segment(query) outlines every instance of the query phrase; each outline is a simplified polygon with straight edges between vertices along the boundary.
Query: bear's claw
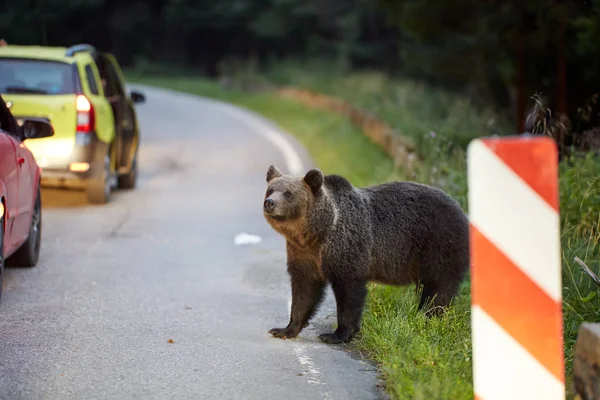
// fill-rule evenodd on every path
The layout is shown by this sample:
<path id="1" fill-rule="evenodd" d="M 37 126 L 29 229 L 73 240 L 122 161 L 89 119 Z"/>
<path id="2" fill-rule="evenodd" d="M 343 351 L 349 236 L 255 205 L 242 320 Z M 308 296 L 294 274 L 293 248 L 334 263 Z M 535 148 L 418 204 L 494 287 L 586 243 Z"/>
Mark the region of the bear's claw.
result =
<path id="1" fill-rule="evenodd" d="M 290 330 L 291 329 L 285 328 L 274 328 L 270 330 L 269 331 L 270 334 L 277 338 L 286 339 L 294 337 L 298 335 Z"/>
<path id="2" fill-rule="evenodd" d="M 331 333 L 328 333 L 319 335 L 318 338 L 322 341 L 328 344 L 339 344 L 344 343 L 350 339 L 348 338 L 347 340 L 343 340 L 340 338 L 338 336 L 335 332 Z"/>

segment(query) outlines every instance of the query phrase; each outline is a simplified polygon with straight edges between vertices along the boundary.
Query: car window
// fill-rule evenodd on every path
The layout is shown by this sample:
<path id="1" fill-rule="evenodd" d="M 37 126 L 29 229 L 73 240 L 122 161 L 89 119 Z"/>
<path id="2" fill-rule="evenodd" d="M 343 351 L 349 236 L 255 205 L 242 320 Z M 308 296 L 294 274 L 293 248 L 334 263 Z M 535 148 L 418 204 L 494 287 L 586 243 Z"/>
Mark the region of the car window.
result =
<path id="1" fill-rule="evenodd" d="M 105 96 L 107 97 L 118 96 L 119 94 L 118 87 L 115 82 L 112 76 L 108 70 L 109 73 L 105 75 L 103 82 L 103 86 L 105 91 Z"/>
<path id="2" fill-rule="evenodd" d="M 51 95 L 66 94 L 72 94 L 76 93 L 76 85 L 73 70 L 71 65 L 66 63 L 52 61 L 29 59 L 0 58 L 0 93 L 27 93 Z"/>
<path id="3" fill-rule="evenodd" d="M 0 95 L 0 129 L 1 129 L 12 136 L 17 137 L 19 132 L 19 128 L 14 118 L 10 112 L 4 101 Z"/>
<path id="4" fill-rule="evenodd" d="M 115 90 L 114 86 L 107 73 L 106 64 L 103 58 L 99 58 L 96 63 L 98 70 L 100 74 L 102 87 L 103 87 L 104 95 L 106 97 L 111 97 L 115 95 Z"/>
<path id="5" fill-rule="evenodd" d="M 106 97 L 111 97 L 116 96 L 123 95 L 123 89 L 120 84 L 119 77 L 116 72 L 112 63 L 108 58 L 101 55 L 97 60 L 96 64 L 97 64 L 102 80 L 102 84 L 104 89 L 104 93 Z"/>
<path id="6" fill-rule="evenodd" d="M 85 70 L 87 80 L 90 90 L 92 94 L 96 95 L 100 94 L 96 83 L 96 79 L 93 72 L 91 65 L 87 64 L 89 65 L 86 65 Z"/>
<path id="7" fill-rule="evenodd" d="M 119 75 L 118 75 L 113 63 L 111 61 L 107 61 L 110 79 L 112 80 L 118 95 L 122 95 L 123 93 L 123 89 L 120 83 Z"/>

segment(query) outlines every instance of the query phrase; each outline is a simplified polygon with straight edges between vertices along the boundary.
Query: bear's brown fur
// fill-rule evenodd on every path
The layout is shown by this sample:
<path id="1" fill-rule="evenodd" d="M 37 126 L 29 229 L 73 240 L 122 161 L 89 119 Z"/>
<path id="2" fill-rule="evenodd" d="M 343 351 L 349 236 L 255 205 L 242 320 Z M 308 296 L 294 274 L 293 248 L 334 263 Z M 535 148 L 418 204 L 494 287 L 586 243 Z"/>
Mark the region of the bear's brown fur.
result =
<path id="1" fill-rule="evenodd" d="M 271 164 L 266 175 L 268 184 L 263 203 L 264 216 L 270 225 L 286 239 L 288 272 L 291 279 L 292 298 L 291 315 L 288 327 L 269 330 L 274 337 L 289 338 L 297 336 L 313 316 L 324 297 L 326 285 L 330 283 L 336 299 L 338 326 L 335 332 L 319 335 L 320 340 L 330 343 L 348 342 L 358 332 L 367 291 L 366 284 L 371 281 L 394 285 L 404 285 L 415 283 L 423 285 L 419 308 L 424 308 L 432 299 L 435 309 L 428 309 L 428 315 L 449 305 L 469 267 L 469 237 L 468 220 L 458 203 L 440 189 L 412 182 L 395 182 L 357 189 L 345 178 L 335 175 L 324 176 L 320 170 L 312 169 L 303 177 L 294 177 L 283 174 Z"/>

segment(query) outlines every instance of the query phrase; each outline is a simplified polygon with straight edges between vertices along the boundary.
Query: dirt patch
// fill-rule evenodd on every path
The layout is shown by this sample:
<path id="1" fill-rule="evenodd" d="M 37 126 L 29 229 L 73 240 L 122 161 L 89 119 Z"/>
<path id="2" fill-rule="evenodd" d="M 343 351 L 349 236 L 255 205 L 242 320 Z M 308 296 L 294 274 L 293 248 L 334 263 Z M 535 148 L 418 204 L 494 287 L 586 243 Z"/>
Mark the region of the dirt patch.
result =
<path id="1" fill-rule="evenodd" d="M 415 144 L 412 139 L 391 128 L 388 124 L 374 115 L 358 108 L 342 100 L 305 89 L 290 87 L 283 87 L 276 90 L 277 94 L 282 97 L 292 99 L 301 102 L 314 108 L 322 109 L 337 112 L 349 118 L 355 125 L 359 127 L 366 136 L 379 146 L 394 160 L 396 167 L 403 167 L 409 171 L 413 169 L 416 162 L 420 161 Z"/>

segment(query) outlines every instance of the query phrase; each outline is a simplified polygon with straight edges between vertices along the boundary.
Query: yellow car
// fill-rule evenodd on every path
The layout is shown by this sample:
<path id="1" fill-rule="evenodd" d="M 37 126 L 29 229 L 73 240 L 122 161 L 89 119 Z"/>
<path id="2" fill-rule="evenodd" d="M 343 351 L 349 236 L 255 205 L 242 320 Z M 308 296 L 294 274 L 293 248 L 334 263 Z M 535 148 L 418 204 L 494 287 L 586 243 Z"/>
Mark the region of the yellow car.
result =
<path id="1" fill-rule="evenodd" d="M 42 117 L 49 119 L 55 133 L 53 137 L 26 140 L 25 145 L 33 154 L 42 170 L 42 186 L 78 188 L 86 191 L 90 203 L 105 203 L 109 200 L 111 192 L 116 187 L 130 189 L 135 187 L 137 176 L 137 157 L 140 139 L 140 132 L 134 103 L 143 103 L 146 97 L 137 91 L 126 93 L 124 78 L 118 62 L 111 54 L 98 51 L 92 45 L 80 44 L 68 48 L 60 47 L 6 45 L 0 46 L 0 91 L 15 118 Z"/>

